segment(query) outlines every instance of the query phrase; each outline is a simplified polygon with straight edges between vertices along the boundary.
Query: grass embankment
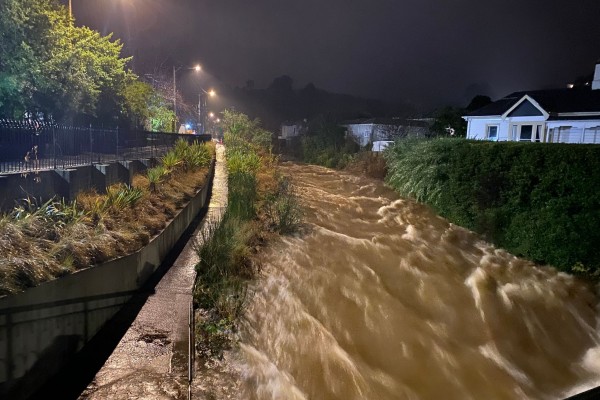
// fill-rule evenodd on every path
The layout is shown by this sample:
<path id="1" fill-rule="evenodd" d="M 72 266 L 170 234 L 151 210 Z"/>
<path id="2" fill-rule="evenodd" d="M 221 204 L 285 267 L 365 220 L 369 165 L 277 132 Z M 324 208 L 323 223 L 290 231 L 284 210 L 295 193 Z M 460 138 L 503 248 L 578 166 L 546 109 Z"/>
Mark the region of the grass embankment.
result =
<path id="1" fill-rule="evenodd" d="M 437 139 L 433 140 L 405 140 L 396 142 L 385 154 L 389 169 L 387 182 L 401 194 L 428 204 L 449 220 L 481 234 L 488 240 L 512 253 L 540 263 L 548 263 L 564 271 L 600 275 L 600 253 L 596 250 L 600 239 L 600 188 L 600 146 L 592 145 L 475 142 L 457 139 Z"/>
<path id="2" fill-rule="evenodd" d="M 15 207 L 11 213 L 0 216 L 0 295 L 14 294 L 39 284 L 138 250 L 149 242 L 151 238 L 161 231 L 176 214 L 205 183 L 209 165 L 214 155 L 214 144 L 189 144 L 180 140 L 173 150 L 163 157 L 159 166 L 148 170 L 146 175 L 136 175 L 131 186 L 120 184 L 108 188 L 106 194 L 99 194 L 92 191 L 79 194 L 73 203 L 52 200 L 40 205 L 28 200 L 23 205 Z"/>
<path id="3" fill-rule="evenodd" d="M 239 317 L 243 314 L 248 298 L 248 284 L 261 269 L 255 257 L 259 247 L 274 233 L 288 233 L 294 231 L 300 222 L 301 215 L 299 205 L 289 180 L 277 173 L 277 160 L 270 152 L 270 145 L 264 139 L 264 133 L 255 122 L 246 123 L 247 119 L 243 114 L 225 112 L 224 120 L 226 130 L 225 139 L 228 175 L 228 206 L 221 220 L 211 226 L 199 251 L 200 261 L 196 267 L 197 275 L 194 292 L 194 304 L 199 316 L 196 323 L 197 351 L 204 358 L 221 357 L 224 349 L 229 348 L 235 334 Z"/>

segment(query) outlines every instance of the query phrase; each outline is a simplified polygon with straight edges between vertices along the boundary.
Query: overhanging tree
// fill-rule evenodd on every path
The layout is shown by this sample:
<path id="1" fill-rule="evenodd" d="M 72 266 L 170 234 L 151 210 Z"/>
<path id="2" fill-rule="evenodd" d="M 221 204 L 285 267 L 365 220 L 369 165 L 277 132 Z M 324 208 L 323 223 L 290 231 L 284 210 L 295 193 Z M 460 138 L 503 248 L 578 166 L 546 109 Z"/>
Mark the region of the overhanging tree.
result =
<path id="1" fill-rule="evenodd" d="M 105 36 L 86 27 L 75 27 L 64 7 L 52 0 L 3 0 L 0 4 L 0 115 L 16 118 L 24 117 L 25 113 L 40 114 L 61 122 L 101 119 L 105 122 L 118 120 L 126 106 L 125 89 L 128 83 L 137 78 L 127 68 L 128 58 L 121 57 L 122 44 L 117 40 L 112 40 L 111 35 Z"/>

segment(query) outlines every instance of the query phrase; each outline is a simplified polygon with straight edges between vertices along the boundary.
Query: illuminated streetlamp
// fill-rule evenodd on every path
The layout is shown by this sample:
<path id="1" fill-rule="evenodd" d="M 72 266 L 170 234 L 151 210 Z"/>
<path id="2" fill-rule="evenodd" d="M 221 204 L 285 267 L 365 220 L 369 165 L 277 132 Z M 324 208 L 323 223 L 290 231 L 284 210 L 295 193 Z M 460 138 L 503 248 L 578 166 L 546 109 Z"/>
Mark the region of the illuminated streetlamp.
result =
<path id="1" fill-rule="evenodd" d="M 174 130 L 176 130 L 177 126 L 177 99 L 176 80 L 176 72 L 180 70 L 182 68 L 181 66 L 177 68 L 173 64 L 173 101 L 174 105 L 175 123 Z M 197 65 L 191 68 L 186 68 L 191 70 L 192 69 L 197 72 L 201 72 L 201 67 L 198 63 Z"/>
<path id="2" fill-rule="evenodd" d="M 201 92 L 199 94 L 198 112 L 198 116 L 199 124 L 201 125 L 201 129 L 200 133 L 203 134 L 205 131 L 205 121 L 204 121 L 206 113 L 203 113 L 203 109 L 205 109 L 206 105 L 206 97 L 202 95 L 204 94 L 210 97 L 216 97 L 216 92 L 212 89 L 207 91 L 200 87 Z M 209 115 L 211 119 L 215 114 L 211 113 Z"/>

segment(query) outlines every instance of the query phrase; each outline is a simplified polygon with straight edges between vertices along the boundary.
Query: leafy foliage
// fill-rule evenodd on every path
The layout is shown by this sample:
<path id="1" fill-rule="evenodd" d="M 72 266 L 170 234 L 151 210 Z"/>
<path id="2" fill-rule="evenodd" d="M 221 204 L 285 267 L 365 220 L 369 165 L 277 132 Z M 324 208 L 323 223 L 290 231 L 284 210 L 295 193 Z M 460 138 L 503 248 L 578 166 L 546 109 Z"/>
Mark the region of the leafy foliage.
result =
<path id="1" fill-rule="evenodd" d="M 466 113 L 465 109 L 453 107 L 444 107 L 436 112 L 435 115 L 434 121 L 431 127 L 432 132 L 440 136 L 446 136 L 450 135 L 456 137 L 466 137 L 467 122 L 462 117 Z"/>
<path id="2" fill-rule="evenodd" d="M 312 121 L 309 127 L 308 135 L 302 138 L 302 159 L 304 162 L 321 165 L 330 168 L 343 168 L 351 162 L 354 156 L 359 150 L 359 146 L 352 140 L 345 137 L 345 130 L 337 122 L 320 117 Z"/>
<path id="3" fill-rule="evenodd" d="M 303 214 L 291 180 L 287 177 L 280 177 L 278 180 L 277 190 L 266 197 L 264 206 L 266 218 L 270 228 L 277 232 L 285 234 L 293 232 L 297 230 L 302 220 Z"/>
<path id="4" fill-rule="evenodd" d="M 251 146 L 257 149 L 271 150 L 272 133 L 262 128 L 258 119 L 251 120 L 247 115 L 230 110 L 223 111 L 222 124 L 225 134 L 225 140 L 228 144 L 228 147 L 240 147 Z"/>
<path id="5" fill-rule="evenodd" d="M 566 271 L 586 270 L 595 271 L 600 269 L 600 254 L 595 250 L 600 237 L 597 224 L 600 219 L 600 191 L 597 184 L 600 180 L 600 146 L 588 145 L 477 142 L 452 139 L 437 139 L 426 141 L 400 141 L 387 150 L 385 155 L 389 168 L 387 182 L 402 194 L 429 204 L 451 221 L 480 233 L 490 241 L 516 254 L 541 263 L 548 263 Z"/>
<path id="6" fill-rule="evenodd" d="M 25 116 L 43 116 L 48 120 L 70 123 L 75 122 L 90 122 L 95 119 L 102 119 L 103 124 L 125 122 L 138 127 L 154 125 L 158 131 L 168 125 L 173 120 L 164 102 L 149 85 L 138 81 L 136 76 L 126 67 L 130 59 L 121 57 L 122 44 L 109 35 L 105 36 L 86 27 L 75 26 L 64 7 L 53 0 L 3 0 L 0 4 L 0 92 L 0 115 L 19 119 Z"/>

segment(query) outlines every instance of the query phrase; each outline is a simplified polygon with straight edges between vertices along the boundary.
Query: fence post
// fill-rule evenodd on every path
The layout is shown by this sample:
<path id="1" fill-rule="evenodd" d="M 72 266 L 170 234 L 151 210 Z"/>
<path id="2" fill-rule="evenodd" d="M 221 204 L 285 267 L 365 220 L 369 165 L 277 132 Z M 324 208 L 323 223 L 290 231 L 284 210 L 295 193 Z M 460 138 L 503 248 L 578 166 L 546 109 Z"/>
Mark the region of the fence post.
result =
<path id="1" fill-rule="evenodd" d="M 119 128 L 117 125 L 116 132 L 116 161 L 119 161 Z"/>
<path id="2" fill-rule="evenodd" d="M 151 140 L 151 159 L 154 159 L 155 157 L 155 151 L 156 151 L 155 147 L 156 135 L 152 134 L 150 134 Z"/>
<path id="3" fill-rule="evenodd" d="M 56 171 L 57 167 L 56 150 L 56 140 L 55 127 L 56 126 L 52 125 L 52 134 L 53 152 L 53 160 L 54 168 Z"/>
<path id="4" fill-rule="evenodd" d="M 94 156 L 93 151 L 93 145 L 92 130 L 92 126 L 90 123 L 89 128 L 89 135 L 90 153 L 90 164 L 93 165 L 93 160 Z"/>

